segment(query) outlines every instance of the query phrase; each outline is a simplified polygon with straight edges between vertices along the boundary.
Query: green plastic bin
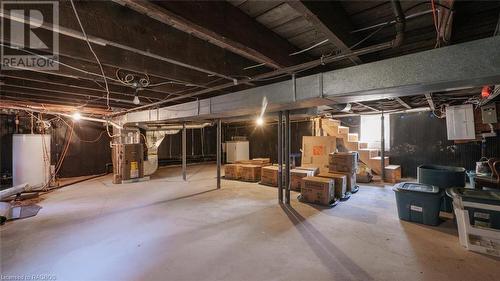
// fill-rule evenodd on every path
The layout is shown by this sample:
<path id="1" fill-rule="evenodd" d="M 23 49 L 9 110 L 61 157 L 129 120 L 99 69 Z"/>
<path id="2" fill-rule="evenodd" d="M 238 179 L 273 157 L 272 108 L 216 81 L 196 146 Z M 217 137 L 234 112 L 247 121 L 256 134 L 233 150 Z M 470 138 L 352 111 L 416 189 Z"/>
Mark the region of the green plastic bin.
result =
<path id="1" fill-rule="evenodd" d="M 419 183 L 431 185 L 439 187 L 444 194 L 446 188 L 455 187 L 465 187 L 466 181 L 466 172 L 465 168 L 461 167 L 448 166 L 434 165 L 420 165 L 417 169 L 417 180 Z M 446 196 L 442 197 L 441 211 L 447 212 L 449 213 L 453 212 L 452 200 Z"/>
<path id="2" fill-rule="evenodd" d="M 399 218 L 402 220 L 435 226 L 440 224 L 441 222 L 439 215 L 443 193 L 439 187 L 427 184 L 403 182 L 394 186 L 393 189 L 395 193 Z"/>

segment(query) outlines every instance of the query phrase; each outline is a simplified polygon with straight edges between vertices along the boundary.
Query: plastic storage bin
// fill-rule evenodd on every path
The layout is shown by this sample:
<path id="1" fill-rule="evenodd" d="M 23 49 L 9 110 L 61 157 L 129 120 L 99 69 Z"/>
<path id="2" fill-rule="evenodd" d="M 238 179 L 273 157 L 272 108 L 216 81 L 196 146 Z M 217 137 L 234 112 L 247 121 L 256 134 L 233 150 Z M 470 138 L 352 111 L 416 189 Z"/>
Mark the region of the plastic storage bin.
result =
<path id="1" fill-rule="evenodd" d="M 443 193 L 439 187 L 425 184 L 403 182 L 394 186 L 393 190 L 395 191 L 399 219 L 403 220 L 420 223 L 428 225 L 437 225 L 441 222 L 439 218 L 440 207 Z"/>
<path id="2" fill-rule="evenodd" d="M 460 188 L 450 188 L 445 191 L 453 200 L 453 205 L 459 233 L 459 238 L 460 244 L 469 250 L 500 257 L 500 191 L 475 190 Z"/>
<path id="3" fill-rule="evenodd" d="M 417 168 L 417 181 L 420 183 L 437 186 L 441 189 L 444 194 L 446 188 L 457 187 L 465 187 L 466 181 L 466 172 L 465 168 L 459 167 L 450 166 L 430 165 L 422 165 Z M 452 201 L 449 197 L 445 196 L 442 198 L 441 211 L 452 213 L 453 212 Z"/>

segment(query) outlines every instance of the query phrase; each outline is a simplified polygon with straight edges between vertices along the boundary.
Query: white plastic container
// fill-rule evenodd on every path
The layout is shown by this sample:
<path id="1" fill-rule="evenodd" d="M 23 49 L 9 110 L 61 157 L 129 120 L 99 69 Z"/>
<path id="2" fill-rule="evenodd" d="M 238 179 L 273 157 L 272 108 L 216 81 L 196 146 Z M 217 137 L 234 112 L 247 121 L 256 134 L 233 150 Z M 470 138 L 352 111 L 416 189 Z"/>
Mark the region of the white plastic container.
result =
<path id="1" fill-rule="evenodd" d="M 494 212 L 500 212 L 500 205 L 483 203 L 478 200 L 471 201 L 467 200 L 464 200 L 459 189 L 452 188 L 447 190 L 447 194 L 453 198 L 453 205 L 459 233 L 459 241 L 461 245 L 469 250 L 498 257 L 500 257 L 500 230 L 490 227 L 490 220 L 492 220 Z M 471 223 L 471 217 L 467 209 L 473 210 L 472 217 L 486 220 L 486 222 L 479 221 L 473 225 Z M 476 190 L 469 190 L 465 192 L 473 193 Z"/>
<path id="2" fill-rule="evenodd" d="M 13 134 L 13 148 L 12 152 L 13 160 L 13 184 L 14 186 L 25 183 L 29 184 L 32 188 L 45 186 L 49 182 L 50 178 L 50 154 L 51 140 L 50 135 L 32 134 Z"/>

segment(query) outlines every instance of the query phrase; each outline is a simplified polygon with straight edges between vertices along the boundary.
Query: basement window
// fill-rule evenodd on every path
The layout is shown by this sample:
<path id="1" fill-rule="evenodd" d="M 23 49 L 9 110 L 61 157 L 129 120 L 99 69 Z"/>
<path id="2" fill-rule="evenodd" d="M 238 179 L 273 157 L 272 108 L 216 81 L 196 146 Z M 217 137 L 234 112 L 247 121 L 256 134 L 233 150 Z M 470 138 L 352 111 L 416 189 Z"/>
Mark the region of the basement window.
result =
<path id="1" fill-rule="evenodd" d="M 379 149 L 381 148 L 381 115 L 379 114 L 377 115 L 362 115 L 360 121 L 360 142 L 368 142 L 368 148 Z M 385 145 L 385 149 L 387 152 L 390 148 L 390 119 L 388 114 L 384 114 L 384 125 Z"/>

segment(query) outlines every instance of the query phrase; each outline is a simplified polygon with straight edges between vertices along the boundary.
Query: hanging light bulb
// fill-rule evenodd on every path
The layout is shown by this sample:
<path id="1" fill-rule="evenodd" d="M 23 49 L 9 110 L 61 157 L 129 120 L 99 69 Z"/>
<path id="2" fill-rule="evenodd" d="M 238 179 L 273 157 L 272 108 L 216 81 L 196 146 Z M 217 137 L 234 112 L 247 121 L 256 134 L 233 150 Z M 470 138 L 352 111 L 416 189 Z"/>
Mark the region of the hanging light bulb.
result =
<path id="1" fill-rule="evenodd" d="M 140 101 L 138 95 L 138 89 L 136 89 L 135 94 L 133 101 L 133 104 L 138 105 L 140 104 Z"/>
<path id="2" fill-rule="evenodd" d="M 264 123 L 264 119 L 262 117 L 258 117 L 256 120 L 256 124 L 259 126 L 262 126 Z"/>
<path id="3" fill-rule="evenodd" d="M 81 118 L 81 114 L 79 112 L 75 112 L 72 114 L 72 118 L 76 121 L 80 120 Z"/>

